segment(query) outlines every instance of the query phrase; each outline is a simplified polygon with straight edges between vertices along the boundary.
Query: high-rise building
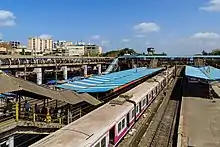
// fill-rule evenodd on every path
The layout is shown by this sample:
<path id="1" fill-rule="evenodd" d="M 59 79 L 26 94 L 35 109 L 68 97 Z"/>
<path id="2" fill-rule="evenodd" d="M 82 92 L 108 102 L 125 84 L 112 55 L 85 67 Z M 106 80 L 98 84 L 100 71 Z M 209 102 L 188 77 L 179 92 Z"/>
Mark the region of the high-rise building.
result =
<path id="1" fill-rule="evenodd" d="M 32 55 L 43 54 L 47 53 L 51 53 L 53 49 L 53 43 L 52 39 L 49 39 L 37 37 L 30 37 L 32 38 L 28 38 L 28 49 L 29 49 L 32 51 Z"/>

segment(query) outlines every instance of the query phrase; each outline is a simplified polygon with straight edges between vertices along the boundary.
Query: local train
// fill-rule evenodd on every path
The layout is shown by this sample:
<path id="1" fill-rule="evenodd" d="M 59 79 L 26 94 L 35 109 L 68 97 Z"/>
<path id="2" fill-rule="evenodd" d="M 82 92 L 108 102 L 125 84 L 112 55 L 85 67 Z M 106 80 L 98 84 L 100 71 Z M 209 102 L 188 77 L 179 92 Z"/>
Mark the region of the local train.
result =
<path id="1" fill-rule="evenodd" d="M 118 145 L 118 144 L 135 123 L 156 97 L 166 85 L 172 78 L 175 71 L 175 67 L 171 67 L 139 85 L 114 99 L 100 107 L 77 120 L 64 127 L 42 139 L 31 146 L 32 147 L 113 147 Z"/>

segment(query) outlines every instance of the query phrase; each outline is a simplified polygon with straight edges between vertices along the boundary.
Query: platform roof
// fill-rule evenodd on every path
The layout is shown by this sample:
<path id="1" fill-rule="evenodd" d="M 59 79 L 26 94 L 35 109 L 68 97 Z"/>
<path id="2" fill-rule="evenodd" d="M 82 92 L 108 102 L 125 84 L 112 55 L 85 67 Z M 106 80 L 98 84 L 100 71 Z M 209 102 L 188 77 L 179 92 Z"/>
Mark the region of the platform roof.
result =
<path id="1" fill-rule="evenodd" d="M 133 81 L 137 80 L 141 78 L 152 74 L 162 69 L 160 68 L 150 69 L 145 67 L 141 67 L 141 68 L 127 70 L 98 76 L 94 76 L 89 78 L 78 81 L 70 82 L 59 85 L 57 87 L 65 89 L 68 89 L 73 90 L 80 93 L 87 92 L 91 93 L 98 92 L 106 92 L 120 87 Z"/>
<path id="2" fill-rule="evenodd" d="M 188 76 L 192 77 L 197 78 L 208 80 L 214 81 L 216 80 L 220 80 L 220 69 L 215 68 L 211 66 L 200 67 L 200 68 L 190 66 L 186 66 L 185 75 Z"/>
<path id="3" fill-rule="evenodd" d="M 13 77 L 15 76 L 8 75 L 1 71 L 0 74 L 0 93 L 11 92 L 25 96 L 27 96 L 38 99 L 42 99 L 49 98 L 54 99 L 65 102 L 71 104 L 76 104 L 85 101 L 93 105 L 97 105 L 101 103 L 101 102 L 90 95 L 86 93 L 79 94 L 71 90 L 67 90 L 57 91 L 47 88 L 43 87 L 31 82 L 19 78 Z"/>

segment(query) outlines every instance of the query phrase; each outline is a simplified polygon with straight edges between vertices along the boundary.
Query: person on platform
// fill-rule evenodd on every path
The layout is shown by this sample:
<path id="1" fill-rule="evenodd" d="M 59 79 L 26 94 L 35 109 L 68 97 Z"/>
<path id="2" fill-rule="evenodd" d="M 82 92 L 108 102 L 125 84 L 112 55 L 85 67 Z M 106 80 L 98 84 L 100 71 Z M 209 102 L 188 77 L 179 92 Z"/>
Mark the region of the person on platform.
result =
<path id="1" fill-rule="evenodd" d="M 29 118 L 29 113 L 31 108 L 30 105 L 27 100 L 25 100 L 24 107 L 25 113 L 25 117 Z"/>
<path id="2" fill-rule="evenodd" d="M 12 102 L 8 99 L 7 98 L 6 106 L 4 112 L 5 113 L 10 113 L 12 110 Z"/>

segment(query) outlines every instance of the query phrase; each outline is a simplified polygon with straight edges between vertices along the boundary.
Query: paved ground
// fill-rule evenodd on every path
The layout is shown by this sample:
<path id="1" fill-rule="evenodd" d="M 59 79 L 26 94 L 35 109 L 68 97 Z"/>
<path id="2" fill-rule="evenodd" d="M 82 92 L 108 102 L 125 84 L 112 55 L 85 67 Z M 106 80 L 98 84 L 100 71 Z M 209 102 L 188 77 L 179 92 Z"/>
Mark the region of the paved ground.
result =
<path id="1" fill-rule="evenodd" d="M 207 99 L 199 97 L 192 97 L 188 96 L 183 98 L 182 104 L 183 124 L 183 136 L 189 137 L 188 138 L 188 140 L 189 146 L 202 147 L 220 147 L 220 99 L 215 99 L 216 102 L 214 103 Z M 194 91 L 196 91 L 195 87 L 194 89 L 193 87 Z M 203 89 L 200 89 L 201 91 L 202 93 Z"/>

